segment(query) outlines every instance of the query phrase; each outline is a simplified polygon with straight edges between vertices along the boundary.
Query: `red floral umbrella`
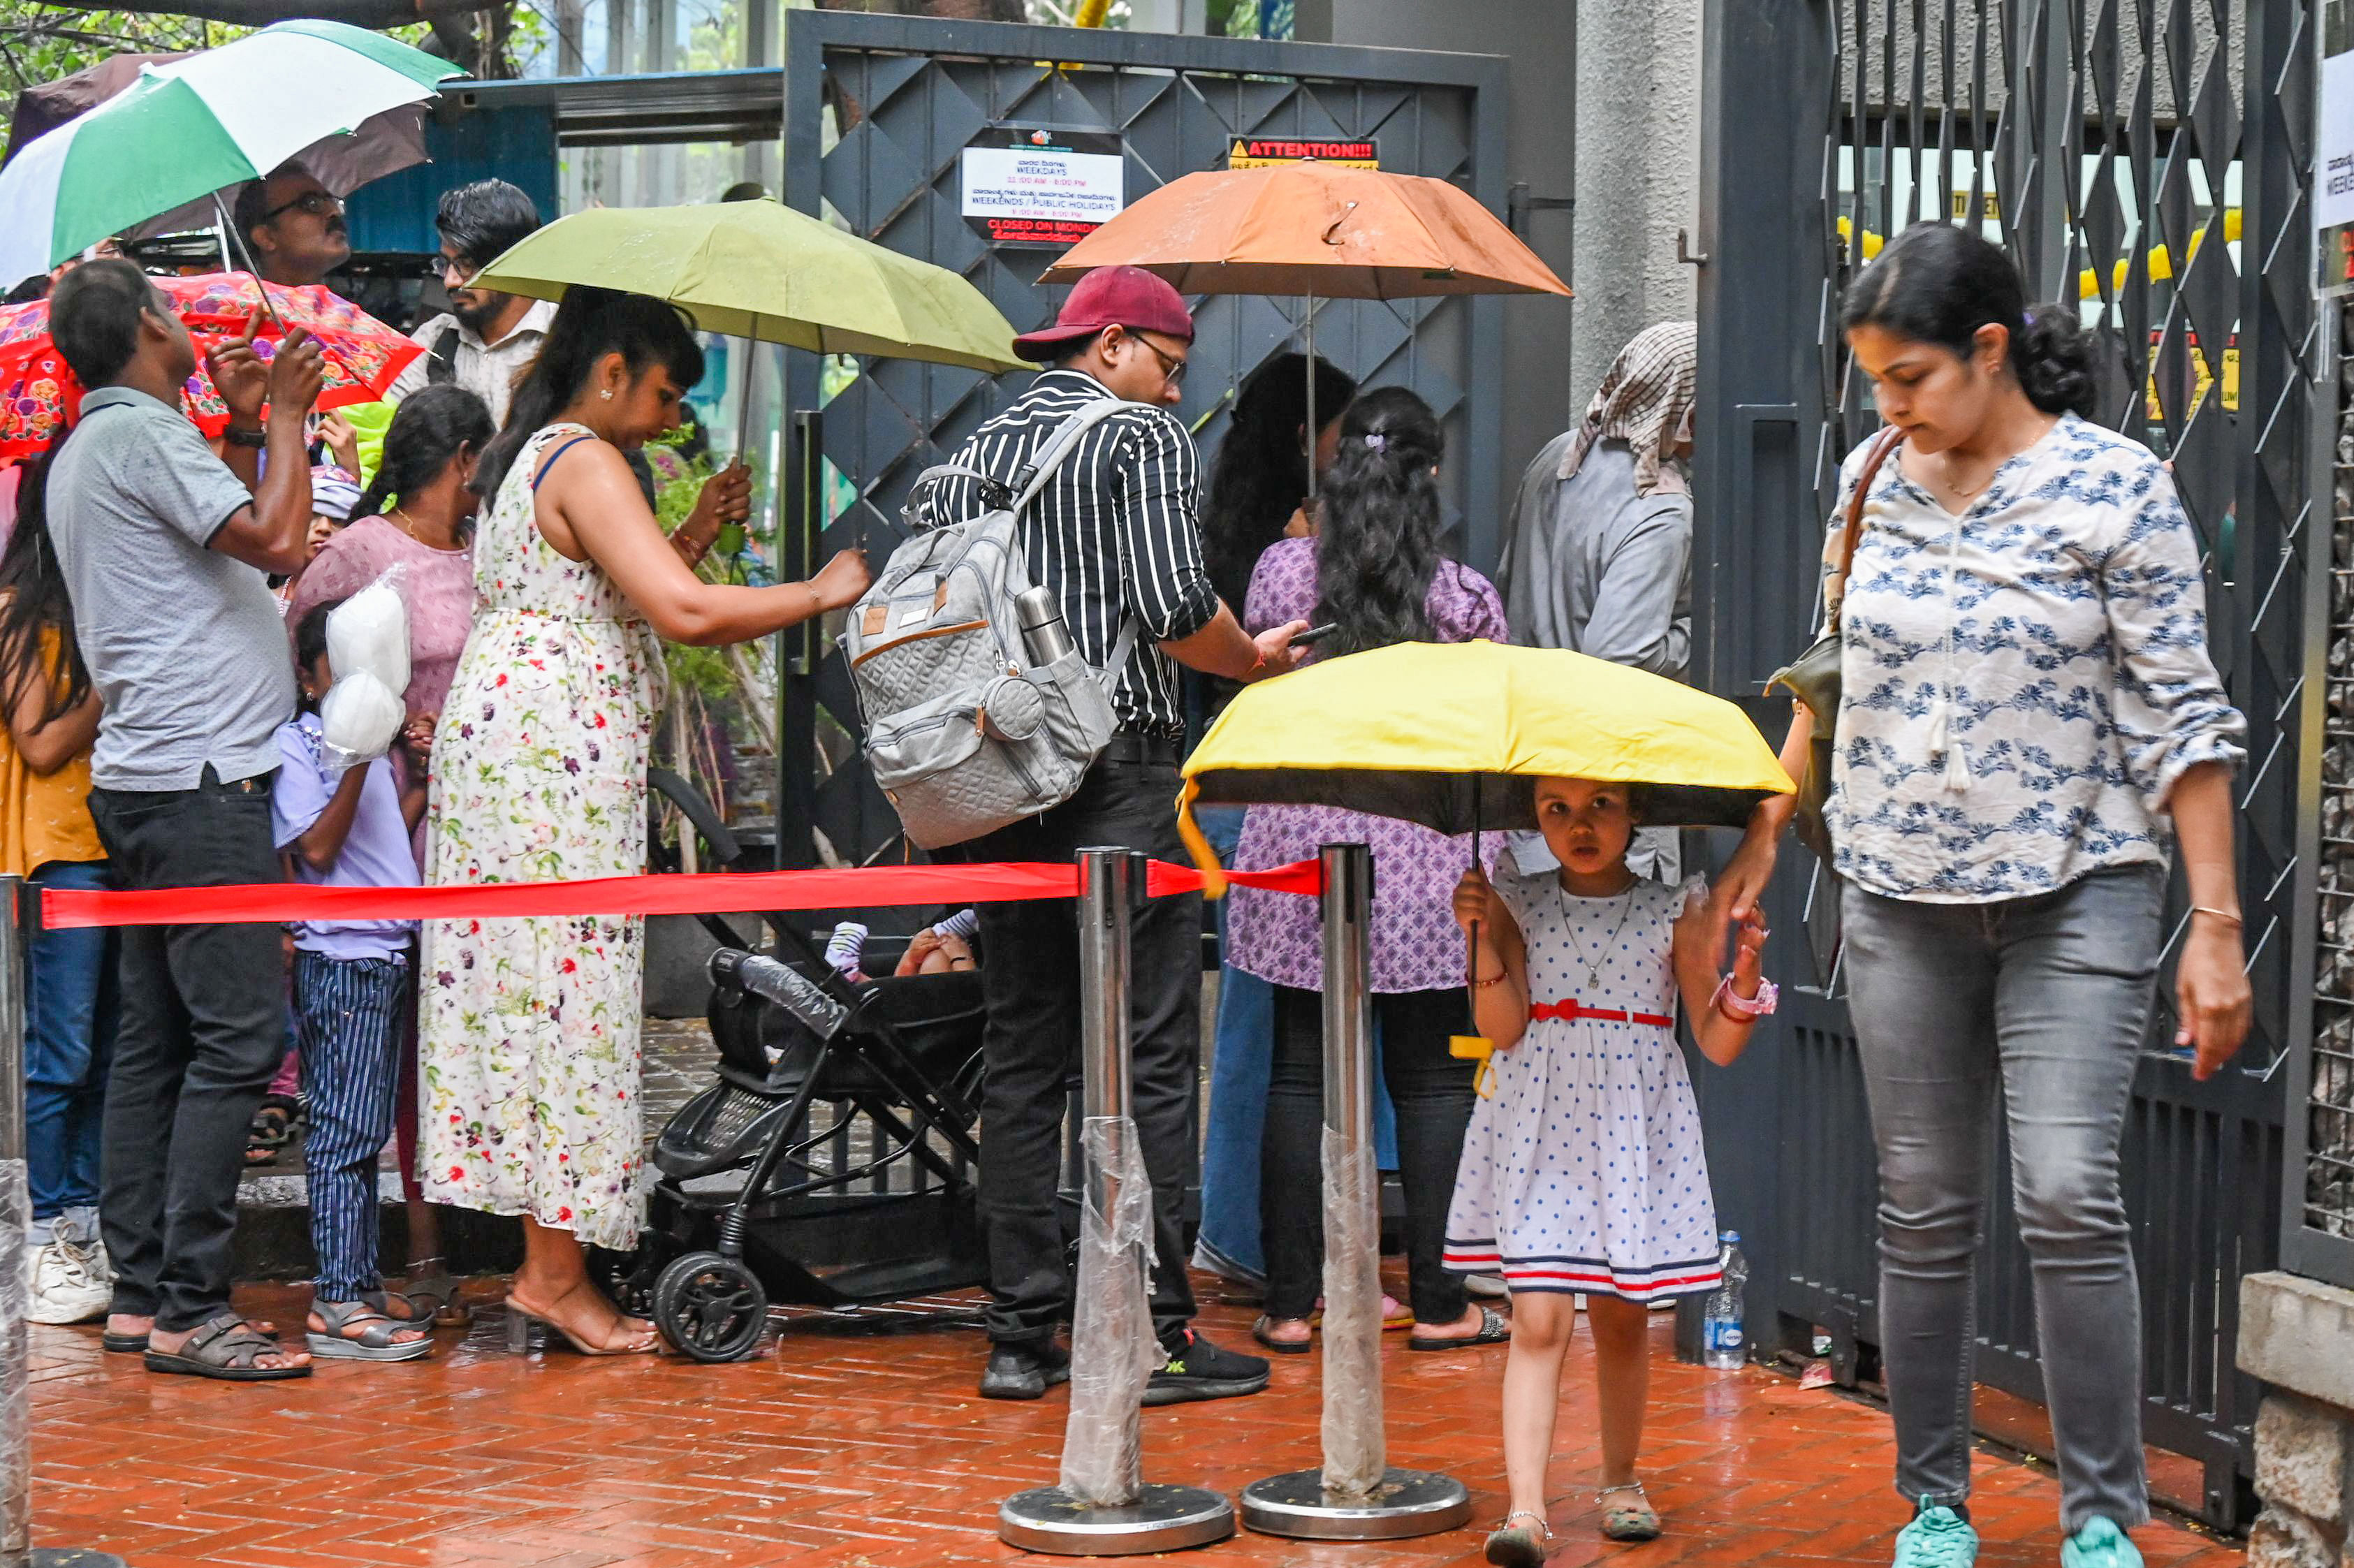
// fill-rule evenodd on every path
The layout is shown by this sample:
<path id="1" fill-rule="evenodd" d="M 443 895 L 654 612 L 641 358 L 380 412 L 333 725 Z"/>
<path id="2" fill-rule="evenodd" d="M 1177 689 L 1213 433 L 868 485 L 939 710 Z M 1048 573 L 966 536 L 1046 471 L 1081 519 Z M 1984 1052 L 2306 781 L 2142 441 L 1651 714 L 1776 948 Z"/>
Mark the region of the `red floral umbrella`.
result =
<path id="1" fill-rule="evenodd" d="M 153 279 L 195 338 L 199 353 L 241 334 L 266 291 L 271 314 L 266 314 L 255 347 L 266 361 L 287 329 L 304 327 L 322 347 L 325 371 L 320 410 L 379 401 L 408 364 L 423 351 L 419 344 L 322 285 L 292 288 L 264 283 L 244 272 Z M 0 460 L 36 453 L 78 415 L 81 389 L 52 341 L 46 300 L 0 309 Z M 182 408 L 207 437 L 217 437 L 228 423 L 228 410 L 201 363 L 183 390 Z"/>

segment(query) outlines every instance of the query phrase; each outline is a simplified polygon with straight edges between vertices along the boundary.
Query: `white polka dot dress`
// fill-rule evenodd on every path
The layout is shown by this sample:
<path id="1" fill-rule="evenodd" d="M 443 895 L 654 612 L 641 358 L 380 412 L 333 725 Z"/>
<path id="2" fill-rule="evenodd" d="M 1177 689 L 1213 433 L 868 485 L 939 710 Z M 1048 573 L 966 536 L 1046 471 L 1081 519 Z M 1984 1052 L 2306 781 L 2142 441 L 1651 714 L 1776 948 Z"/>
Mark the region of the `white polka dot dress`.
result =
<path id="1" fill-rule="evenodd" d="M 1492 1093 L 1474 1107 L 1447 1222 L 1445 1265 L 1455 1272 L 1501 1272 L 1512 1289 L 1605 1294 L 1642 1301 L 1714 1289 L 1719 1282 L 1716 1223 L 1692 1087 L 1674 1031 L 1675 988 L 1670 961 L 1671 928 L 1686 890 L 1644 880 L 1615 898 L 1570 896 L 1549 871 L 1532 876 L 1498 875 L 1496 888 L 1525 936 L 1533 1019 L 1517 1046 L 1493 1054 Z"/>

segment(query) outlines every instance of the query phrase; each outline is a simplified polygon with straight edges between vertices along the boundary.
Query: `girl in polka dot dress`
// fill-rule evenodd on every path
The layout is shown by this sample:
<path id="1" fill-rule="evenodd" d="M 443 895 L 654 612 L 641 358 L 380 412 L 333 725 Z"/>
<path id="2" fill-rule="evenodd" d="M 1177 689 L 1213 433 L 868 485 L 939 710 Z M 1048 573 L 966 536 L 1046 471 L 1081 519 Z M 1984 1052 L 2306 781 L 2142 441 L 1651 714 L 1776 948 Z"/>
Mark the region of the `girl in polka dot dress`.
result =
<path id="1" fill-rule="evenodd" d="M 1537 1568 L 1551 1542 L 1544 1490 L 1562 1364 L 1579 1293 L 1585 1294 L 1596 1345 L 1601 1423 L 1603 1534 L 1614 1540 L 1650 1540 L 1661 1527 L 1635 1474 L 1646 1397 L 1649 1304 L 1719 1285 L 1715 1219 L 1692 1090 L 1676 1039 L 1673 1012 L 1680 992 L 1702 1054 L 1720 1065 L 1735 1060 L 1776 993 L 1759 972 L 1766 931 L 1753 912 L 1741 927 L 1732 974 L 1716 974 L 1706 906 L 1693 884 L 1681 889 L 1637 878 L 1624 858 L 1639 815 L 1640 787 L 1574 779 L 1544 779 L 1535 784 L 1537 821 L 1561 870 L 1530 876 L 1467 873 L 1457 891 L 1455 917 L 1473 933 L 1475 1022 L 1494 1045 L 1492 1094 L 1475 1107 L 1447 1222 L 1445 1263 L 1458 1272 L 1502 1272 L 1515 1306 L 1502 1407 L 1511 1511 L 1486 1544 L 1489 1563 Z"/>

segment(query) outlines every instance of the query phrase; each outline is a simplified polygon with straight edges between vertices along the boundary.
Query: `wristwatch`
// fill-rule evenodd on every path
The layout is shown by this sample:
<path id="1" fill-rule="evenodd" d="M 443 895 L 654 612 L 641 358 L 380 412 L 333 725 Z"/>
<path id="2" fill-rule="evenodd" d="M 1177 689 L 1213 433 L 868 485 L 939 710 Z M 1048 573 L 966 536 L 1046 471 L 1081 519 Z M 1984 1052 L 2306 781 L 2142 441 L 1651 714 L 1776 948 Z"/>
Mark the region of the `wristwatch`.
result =
<path id="1" fill-rule="evenodd" d="M 267 449 L 269 442 L 267 429 L 260 428 L 247 429 L 231 423 L 223 430 L 223 440 L 229 445 L 259 450 Z"/>

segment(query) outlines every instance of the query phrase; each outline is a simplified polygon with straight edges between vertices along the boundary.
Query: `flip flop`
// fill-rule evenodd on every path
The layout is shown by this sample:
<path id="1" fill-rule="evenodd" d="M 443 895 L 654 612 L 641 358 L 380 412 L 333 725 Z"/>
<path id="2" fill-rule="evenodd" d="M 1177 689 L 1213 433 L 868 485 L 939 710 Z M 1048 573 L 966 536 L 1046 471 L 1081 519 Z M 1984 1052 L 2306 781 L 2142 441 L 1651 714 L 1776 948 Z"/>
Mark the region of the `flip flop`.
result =
<path id="1" fill-rule="evenodd" d="M 1409 1337 L 1406 1347 L 1412 1351 L 1435 1352 L 1508 1342 L 1511 1337 L 1509 1319 L 1493 1308 L 1480 1305 L 1480 1329 L 1472 1335 L 1461 1337 L 1443 1337 L 1416 1334 Z"/>
<path id="2" fill-rule="evenodd" d="M 1276 1320 L 1266 1315 L 1260 1315 L 1255 1321 L 1251 1330 L 1252 1338 L 1266 1349 L 1279 1354 L 1307 1354 L 1313 1347 L 1313 1333 L 1309 1339 L 1297 1341 L 1279 1340 L 1272 1336 L 1269 1330 Z"/>

